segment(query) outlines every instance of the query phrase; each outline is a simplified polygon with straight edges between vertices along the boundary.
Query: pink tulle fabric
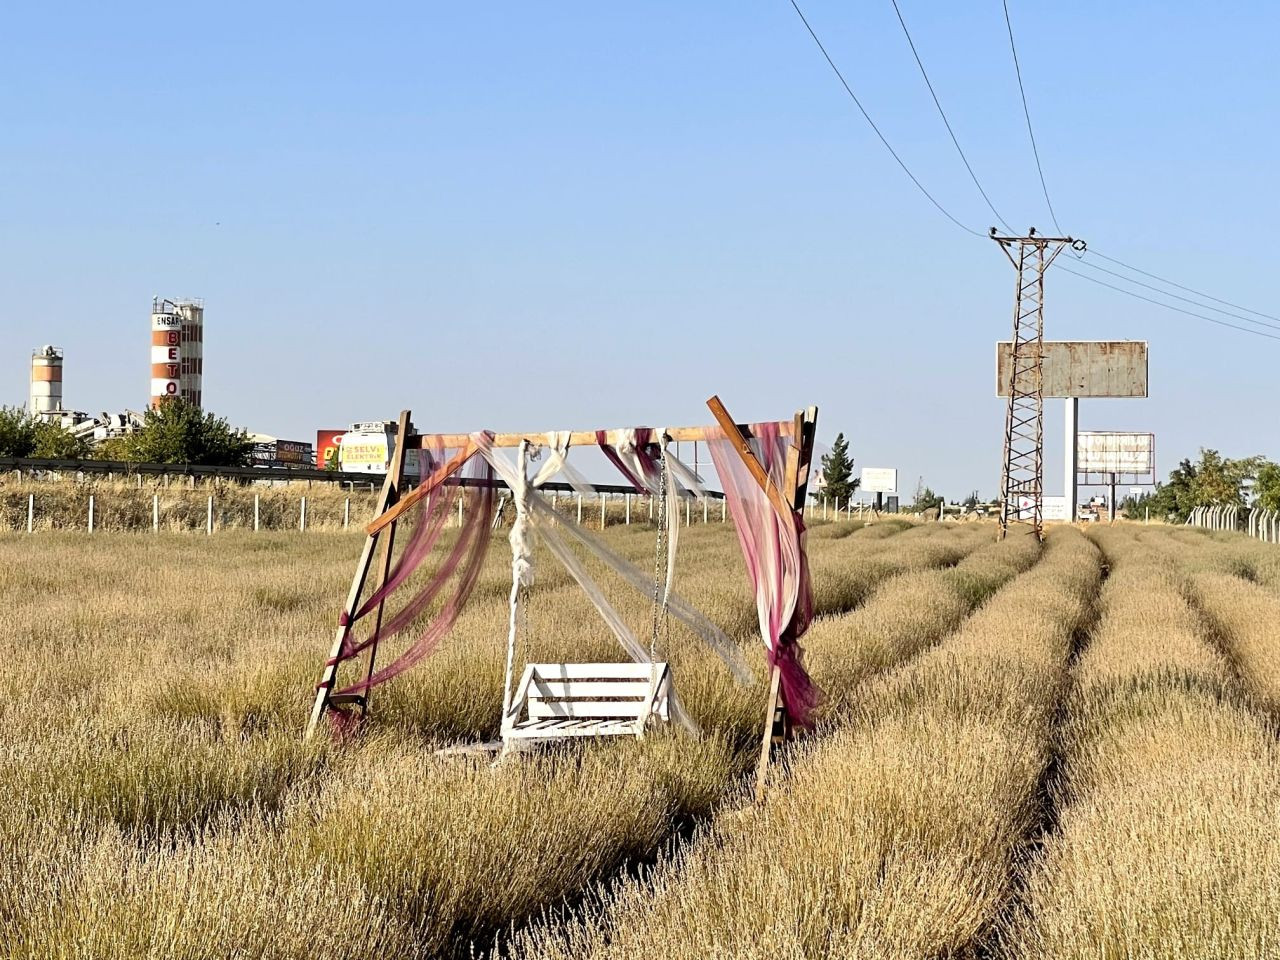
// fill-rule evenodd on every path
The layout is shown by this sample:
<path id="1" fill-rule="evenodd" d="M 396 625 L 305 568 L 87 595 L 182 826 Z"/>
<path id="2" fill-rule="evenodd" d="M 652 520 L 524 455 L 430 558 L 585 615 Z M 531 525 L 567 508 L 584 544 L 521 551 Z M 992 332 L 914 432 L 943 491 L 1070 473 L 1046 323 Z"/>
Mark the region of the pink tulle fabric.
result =
<path id="1" fill-rule="evenodd" d="M 718 433 L 708 438 L 708 445 L 732 515 L 755 599 L 761 631 L 770 664 L 779 668 L 783 699 L 793 723 L 807 727 L 822 694 L 803 665 L 803 650 L 799 642 L 813 620 L 812 592 L 805 545 L 805 528 L 799 510 L 780 514 L 731 445 L 737 442 Z M 782 490 L 788 442 L 776 422 L 755 425 L 751 447 L 774 485 Z"/>
<path id="2" fill-rule="evenodd" d="M 336 662 L 346 661 L 406 631 L 438 599 L 452 580 L 452 589 L 437 612 L 412 644 L 390 663 L 360 681 L 336 692 L 342 694 L 361 693 L 406 671 L 433 652 L 453 626 L 471 594 L 484 563 L 490 541 L 489 530 L 493 520 L 496 485 L 491 467 L 478 455 L 469 460 L 460 473 L 480 482 L 470 488 L 455 482 L 442 484 L 425 497 L 419 509 L 419 518 L 408 541 L 393 566 L 385 583 L 370 595 L 352 616 L 341 622 L 348 629 Z M 438 544 L 449 519 L 455 513 L 459 499 L 465 500 L 463 526 L 444 560 L 391 617 L 360 640 L 355 639 L 355 625 L 402 588 Z M 335 707 L 334 728 L 341 733 L 353 720 Z M 433 456 L 428 462 L 439 462 L 440 456 Z"/>

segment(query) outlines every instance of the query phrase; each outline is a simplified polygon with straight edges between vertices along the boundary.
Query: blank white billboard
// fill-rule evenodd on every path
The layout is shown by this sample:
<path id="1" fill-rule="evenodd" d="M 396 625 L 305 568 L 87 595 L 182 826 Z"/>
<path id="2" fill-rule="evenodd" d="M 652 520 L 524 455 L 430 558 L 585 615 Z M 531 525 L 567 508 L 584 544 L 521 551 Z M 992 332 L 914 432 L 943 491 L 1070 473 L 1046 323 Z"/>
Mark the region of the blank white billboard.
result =
<path id="1" fill-rule="evenodd" d="M 897 468 L 878 468 L 864 467 L 861 471 L 860 489 L 865 492 L 872 492 L 893 493 L 897 491 Z"/>
<path id="2" fill-rule="evenodd" d="M 1150 475 L 1155 472 L 1154 451 L 1154 433 L 1102 432 L 1079 432 L 1078 437 L 1078 472 L 1084 474 Z"/>
<path id="3" fill-rule="evenodd" d="M 1148 397 L 1148 349 L 1145 341 L 1045 341 L 1043 354 L 1041 394 L 1045 397 Z M 997 396 L 1008 396 L 1012 377 L 1012 346 L 1009 341 L 997 342 Z M 1023 370 L 1020 374 L 1020 388 L 1033 391 L 1030 375 Z"/>

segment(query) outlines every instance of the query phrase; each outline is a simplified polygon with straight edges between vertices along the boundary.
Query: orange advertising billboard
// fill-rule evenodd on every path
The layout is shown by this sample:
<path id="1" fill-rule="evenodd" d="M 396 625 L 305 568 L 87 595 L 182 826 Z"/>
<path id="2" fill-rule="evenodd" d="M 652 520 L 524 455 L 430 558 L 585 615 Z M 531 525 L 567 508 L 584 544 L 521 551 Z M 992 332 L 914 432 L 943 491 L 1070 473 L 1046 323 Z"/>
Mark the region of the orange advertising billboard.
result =
<path id="1" fill-rule="evenodd" d="M 315 446 L 315 456 L 317 469 L 336 469 L 338 460 L 338 448 L 342 437 L 347 431 L 343 429 L 323 429 L 317 431 L 317 438 Z"/>

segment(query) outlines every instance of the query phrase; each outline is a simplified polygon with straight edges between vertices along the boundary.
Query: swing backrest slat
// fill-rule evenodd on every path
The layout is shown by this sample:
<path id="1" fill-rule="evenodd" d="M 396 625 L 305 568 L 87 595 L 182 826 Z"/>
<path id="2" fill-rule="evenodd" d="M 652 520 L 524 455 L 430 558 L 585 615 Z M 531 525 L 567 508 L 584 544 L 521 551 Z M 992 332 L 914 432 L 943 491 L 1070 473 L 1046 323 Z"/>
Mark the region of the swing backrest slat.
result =
<path id="1" fill-rule="evenodd" d="M 642 720 L 655 711 L 666 718 L 670 684 L 669 664 L 660 663 L 527 664 L 520 688 L 524 696 L 513 703 L 513 713 L 518 717 L 522 707 L 531 721 L 553 717 L 578 718 L 615 718 Z"/>

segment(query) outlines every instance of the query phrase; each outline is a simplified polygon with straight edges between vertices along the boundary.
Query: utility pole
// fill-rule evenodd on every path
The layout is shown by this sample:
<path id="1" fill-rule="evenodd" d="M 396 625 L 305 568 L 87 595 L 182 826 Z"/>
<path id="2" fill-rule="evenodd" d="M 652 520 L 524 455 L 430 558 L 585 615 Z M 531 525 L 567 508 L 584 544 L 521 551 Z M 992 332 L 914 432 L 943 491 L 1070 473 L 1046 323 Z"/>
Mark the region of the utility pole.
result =
<path id="1" fill-rule="evenodd" d="M 1084 251 L 1085 244 L 1070 237 L 1040 237 L 1033 226 L 1025 236 L 1001 236 L 993 226 L 990 233 L 1016 270 L 1010 386 L 1005 423 L 1001 485 L 1001 540 L 1007 535 L 1011 523 L 1031 524 L 1038 538 L 1042 536 L 1043 512 L 1043 439 L 1044 273 L 1065 246 L 1071 245 L 1074 250 Z M 1031 517 L 1025 516 L 1020 503 L 1022 497 L 1031 502 Z"/>

